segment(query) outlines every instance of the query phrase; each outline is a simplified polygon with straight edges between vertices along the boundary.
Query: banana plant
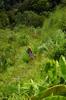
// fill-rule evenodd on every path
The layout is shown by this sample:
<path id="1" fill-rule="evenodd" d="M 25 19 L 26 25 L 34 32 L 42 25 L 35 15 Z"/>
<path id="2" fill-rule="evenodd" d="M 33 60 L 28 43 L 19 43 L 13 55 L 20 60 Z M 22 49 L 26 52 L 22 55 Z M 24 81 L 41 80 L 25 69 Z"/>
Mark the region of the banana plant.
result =
<path id="1" fill-rule="evenodd" d="M 38 94 L 38 96 L 35 96 L 31 98 L 31 100 L 43 100 L 44 99 L 45 100 L 45 98 L 47 98 L 47 97 L 58 96 L 59 95 L 59 96 L 65 96 L 66 95 L 66 85 L 55 85 L 56 86 L 50 87 L 44 91 L 43 91 L 42 92 Z M 58 99 L 54 99 L 54 100 L 58 100 Z M 46 99 L 46 100 L 49 100 L 49 99 Z M 51 100 L 51 99 L 50 100 Z"/>
<path id="2" fill-rule="evenodd" d="M 66 92 L 66 85 L 62 84 L 60 84 L 61 82 L 59 81 L 63 81 L 60 79 L 63 78 L 65 82 L 66 78 L 66 61 L 64 56 L 61 56 L 59 61 L 52 61 L 52 60 L 48 62 L 47 63 L 45 67 L 45 68 L 44 72 L 45 70 L 50 80 L 48 80 L 52 82 L 50 83 L 52 84 L 53 81 L 53 85 L 49 85 L 50 86 L 46 89 L 42 91 L 36 96 L 32 97 L 31 100 L 54 100 L 52 99 L 56 100 L 60 99 L 58 100 L 66 100 L 66 96 L 65 98 Z M 59 97 L 57 96 L 60 95 Z"/>

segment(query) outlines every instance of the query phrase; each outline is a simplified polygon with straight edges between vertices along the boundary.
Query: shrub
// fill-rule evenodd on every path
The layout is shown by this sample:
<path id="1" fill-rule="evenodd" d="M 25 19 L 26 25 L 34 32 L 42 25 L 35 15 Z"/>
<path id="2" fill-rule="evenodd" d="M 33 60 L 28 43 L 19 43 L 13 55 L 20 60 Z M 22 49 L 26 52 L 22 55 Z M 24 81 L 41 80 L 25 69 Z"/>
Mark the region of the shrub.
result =
<path id="1" fill-rule="evenodd" d="M 60 49 L 61 50 L 56 50 L 53 55 L 53 57 L 55 60 L 59 60 L 60 56 L 63 55 L 64 55 L 64 51 Z"/>
<path id="2" fill-rule="evenodd" d="M 46 53 L 48 49 L 46 45 L 44 44 L 40 45 L 37 49 L 38 53 L 40 54 L 44 52 L 45 51 Z"/>
<path id="3" fill-rule="evenodd" d="M 16 53 L 15 49 L 10 46 L 6 46 L 8 47 L 3 48 L 2 52 L 0 49 L 0 72 L 3 72 L 4 71 L 9 67 L 15 64 L 15 53 Z"/>
<path id="4" fill-rule="evenodd" d="M 61 0 L 61 4 L 66 5 L 66 0 Z"/>
<path id="5" fill-rule="evenodd" d="M 31 11 L 25 11 L 23 14 L 23 15 L 22 19 L 23 17 L 22 21 L 23 19 L 23 24 L 30 26 L 39 27 L 41 27 L 43 24 L 44 17 L 36 14 L 37 13 L 35 13 Z"/>
<path id="6" fill-rule="evenodd" d="M 56 7 L 56 5 L 60 3 L 60 0 L 53 0 L 55 1 L 51 0 L 24 0 L 24 1 L 21 7 L 20 8 L 21 11 L 30 10 L 34 11 L 38 13 L 45 11 L 48 11 L 53 10 L 54 7 Z"/>
<path id="7" fill-rule="evenodd" d="M 19 36 L 18 41 L 19 46 L 27 46 L 29 43 L 29 39 L 28 41 L 29 37 L 25 34 L 23 34 Z"/>
<path id="8" fill-rule="evenodd" d="M 42 38 L 42 43 L 43 43 L 47 46 L 48 50 L 47 55 L 49 56 L 50 54 L 51 58 L 52 58 L 56 60 L 59 60 L 59 58 L 62 54 L 63 55 L 66 57 L 66 53 L 65 50 L 66 52 L 65 43 L 66 39 L 65 41 L 66 26 L 66 15 L 65 11 L 66 13 L 66 8 L 64 7 L 60 8 L 62 7 L 57 7 L 55 11 L 53 11 L 55 12 L 51 14 L 49 18 L 45 20 L 44 25 L 42 29 L 42 35 L 43 33 Z M 49 52 L 50 49 L 51 52 Z"/>
<path id="9" fill-rule="evenodd" d="M 4 71 L 7 67 L 7 61 L 5 56 L 4 55 L 0 55 L 0 72 Z"/>
<path id="10" fill-rule="evenodd" d="M 21 12 L 17 12 L 17 14 L 15 16 L 15 21 L 16 25 L 22 24 L 23 19 L 22 18 L 22 13 Z"/>
<path id="11" fill-rule="evenodd" d="M 60 30 L 59 29 L 57 33 L 55 37 L 54 35 L 53 43 L 54 41 L 54 46 L 53 50 L 54 48 L 52 55 L 52 56 L 55 60 L 59 60 L 60 56 L 63 55 L 65 56 L 65 47 L 64 46 L 65 42 L 65 38 L 64 33 Z"/>
<path id="12" fill-rule="evenodd" d="M 66 77 L 66 61 L 64 56 L 61 56 L 58 62 L 56 59 L 56 61 L 54 60 L 48 59 L 45 64 L 42 64 L 41 66 L 42 70 L 41 68 L 41 74 L 43 77 L 44 79 L 45 77 L 45 82 L 49 83 L 49 85 L 52 84 L 50 85 L 54 84 L 52 85 L 57 84 L 61 84 L 65 83 Z"/>
<path id="13" fill-rule="evenodd" d="M 9 25 L 9 20 L 7 14 L 3 11 L 1 12 L 0 10 L 0 28 L 1 28 L 5 27 Z"/>
<path id="14" fill-rule="evenodd" d="M 66 13 L 66 8 L 64 7 L 60 8 L 62 7 L 57 7 L 55 11 L 53 12 L 55 13 L 51 13 L 50 17 L 47 19 L 45 21 L 43 27 L 44 25 L 43 30 L 43 32 L 45 32 L 49 34 L 51 33 L 49 32 L 56 31 L 56 29 L 63 29 L 61 30 L 65 29 L 66 23 L 66 15 L 65 11 Z M 63 13 L 63 11 L 64 11 L 64 12 Z M 50 28 L 50 26 L 51 26 L 51 27 Z"/>
<path id="15" fill-rule="evenodd" d="M 57 81 L 57 77 L 56 73 L 57 75 L 56 70 L 56 64 L 54 60 L 49 60 L 49 58 L 45 64 L 42 64 L 42 65 L 41 69 L 42 67 L 41 72 L 41 76 L 46 80 L 43 82 L 47 82 L 50 86 L 50 83 L 52 85 L 53 84 L 57 84 L 58 80 Z"/>

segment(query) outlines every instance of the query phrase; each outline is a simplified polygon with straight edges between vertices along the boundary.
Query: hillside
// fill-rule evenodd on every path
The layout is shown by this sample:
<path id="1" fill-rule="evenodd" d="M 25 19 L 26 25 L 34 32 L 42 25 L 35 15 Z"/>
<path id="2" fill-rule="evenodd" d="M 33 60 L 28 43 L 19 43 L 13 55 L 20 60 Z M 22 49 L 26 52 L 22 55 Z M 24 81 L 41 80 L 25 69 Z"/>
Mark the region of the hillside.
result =
<path id="1" fill-rule="evenodd" d="M 31 0 L 0 0 L 0 100 L 54 100 L 66 100 L 66 0 Z"/>

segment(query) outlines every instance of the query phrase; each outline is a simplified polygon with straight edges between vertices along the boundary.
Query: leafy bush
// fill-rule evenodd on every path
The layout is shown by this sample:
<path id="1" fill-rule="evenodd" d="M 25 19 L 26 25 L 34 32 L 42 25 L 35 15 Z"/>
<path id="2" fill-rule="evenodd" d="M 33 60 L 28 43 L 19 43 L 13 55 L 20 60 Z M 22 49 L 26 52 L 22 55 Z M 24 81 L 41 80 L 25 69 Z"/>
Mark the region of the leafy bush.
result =
<path id="1" fill-rule="evenodd" d="M 25 11 L 23 14 L 22 21 L 24 22 L 22 23 L 29 26 L 40 27 L 43 25 L 44 17 L 36 14 L 37 13 L 35 13 L 31 11 Z"/>
<path id="2" fill-rule="evenodd" d="M 22 24 L 23 18 L 21 17 L 23 17 L 21 12 L 17 12 L 16 16 L 15 17 L 15 21 L 16 25 Z"/>
<path id="3" fill-rule="evenodd" d="M 57 7 L 55 11 L 54 12 L 53 14 L 52 12 L 49 18 L 45 20 L 42 31 L 45 32 L 47 32 L 45 33 L 49 35 L 50 33 L 52 35 L 54 32 L 55 31 L 58 29 L 64 30 L 63 29 L 65 28 L 66 24 L 66 15 L 65 11 L 66 13 L 66 8 L 64 7 L 60 8 L 62 7 Z M 64 12 L 63 13 L 63 11 L 64 11 Z M 50 28 L 50 26 L 51 26 L 51 27 Z"/>
<path id="4" fill-rule="evenodd" d="M 15 53 L 16 53 L 14 49 L 15 48 L 10 47 L 12 46 L 8 46 L 4 48 L 2 49 L 4 50 L 0 51 L 0 72 L 2 72 L 8 68 L 10 66 L 14 65 L 15 63 Z"/>
<path id="5" fill-rule="evenodd" d="M 59 60 L 60 56 L 63 55 L 66 57 L 66 51 L 65 53 L 66 49 L 65 46 L 64 46 L 66 42 L 65 43 L 66 39 L 65 41 L 66 26 L 66 12 L 65 14 L 66 10 L 65 7 L 60 8 L 62 7 L 57 7 L 55 11 L 54 12 L 53 14 L 52 12 L 49 18 L 45 20 L 42 30 L 42 44 L 40 45 L 43 45 L 44 44 L 47 49 L 47 54 L 48 58 L 50 55 L 52 59 L 53 57 L 55 60 Z"/>
<path id="6" fill-rule="evenodd" d="M 66 0 L 61 0 L 61 4 L 66 5 Z"/>
<path id="7" fill-rule="evenodd" d="M 27 10 L 31 10 L 35 12 L 40 13 L 41 12 L 42 13 L 44 11 L 48 11 L 53 10 L 54 7 L 57 7 L 55 6 L 61 2 L 57 0 L 52 1 L 54 0 L 34 0 L 30 1 L 32 0 L 26 0 L 28 1 L 24 0 L 23 5 L 22 3 L 22 7 L 20 7 L 21 12 L 22 11 Z"/>
<path id="8" fill-rule="evenodd" d="M 21 46 L 27 46 L 29 43 L 29 37 L 25 34 L 23 34 L 19 36 L 18 40 L 18 44 Z"/>
<path id="9" fill-rule="evenodd" d="M 41 44 L 39 47 L 38 45 L 37 51 L 39 54 L 47 52 L 48 48 L 47 48 L 46 44 L 42 43 L 44 44 Z"/>
<path id="10" fill-rule="evenodd" d="M 65 45 L 65 38 L 64 34 L 60 29 L 57 34 L 54 38 L 53 40 L 54 42 L 54 50 L 52 54 L 52 58 L 56 59 L 54 60 L 59 60 L 60 56 L 63 55 L 65 56 L 66 55 L 65 50 L 64 43 Z"/>
<path id="11" fill-rule="evenodd" d="M 45 64 L 42 64 L 41 76 L 43 76 L 45 78 L 45 81 L 48 83 L 49 82 L 49 84 L 51 84 L 52 85 L 53 84 L 54 85 L 54 84 L 60 84 L 62 82 L 63 83 L 65 82 L 66 79 L 66 75 L 65 74 L 66 73 L 66 70 L 65 69 L 66 69 L 66 61 L 65 58 L 63 56 L 61 56 L 59 61 L 49 60 Z M 42 74 L 43 74 L 43 75 Z M 62 79 L 61 79 L 62 78 Z"/>
<path id="12" fill-rule="evenodd" d="M 0 55 L 0 72 L 4 71 L 7 67 L 7 61 L 5 56 L 4 55 Z"/>
<path id="13" fill-rule="evenodd" d="M 9 20 L 7 14 L 6 15 L 5 11 L 0 11 L 0 28 L 1 28 L 5 27 L 9 25 Z"/>
<path id="14" fill-rule="evenodd" d="M 58 84 L 59 80 L 57 80 L 57 76 L 60 76 L 56 74 L 58 74 L 56 71 L 56 64 L 54 60 L 49 60 L 45 63 L 47 64 L 42 64 L 41 75 L 41 76 L 45 78 L 45 82 L 46 82 L 50 85 L 54 84 L 52 85 L 57 84 Z M 57 70 L 58 70 L 58 69 L 57 68 Z"/>
<path id="15" fill-rule="evenodd" d="M 33 9 L 38 10 L 36 11 L 41 12 L 45 10 L 49 10 L 51 6 L 49 0 L 37 0 L 37 2 L 34 2 L 33 6 L 32 4 L 33 8 Z"/>

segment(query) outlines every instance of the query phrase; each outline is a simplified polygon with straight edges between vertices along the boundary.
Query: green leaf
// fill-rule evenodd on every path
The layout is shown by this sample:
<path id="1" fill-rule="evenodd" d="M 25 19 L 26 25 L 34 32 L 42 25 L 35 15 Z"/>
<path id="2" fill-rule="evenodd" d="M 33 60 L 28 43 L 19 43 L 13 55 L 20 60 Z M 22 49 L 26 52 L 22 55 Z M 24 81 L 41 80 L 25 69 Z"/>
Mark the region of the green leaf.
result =
<path id="1" fill-rule="evenodd" d="M 51 96 L 53 93 L 53 96 L 57 95 L 64 96 L 66 95 L 66 85 L 56 85 L 54 86 L 49 88 L 43 91 L 39 94 L 37 95 L 39 96 L 32 97 L 32 99 L 30 100 L 40 100 L 47 97 Z"/>
<path id="2" fill-rule="evenodd" d="M 66 80 L 66 61 L 64 57 L 65 56 L 61 56 L 59 62 L 59 63 L 61 70 L 63 78 Z"/>
<path id="3" fill-rule="evenodd" d="M 66 100 L 66 97 L 62 96 L 52 96 L 48 97 L 41 100 Z"/>

